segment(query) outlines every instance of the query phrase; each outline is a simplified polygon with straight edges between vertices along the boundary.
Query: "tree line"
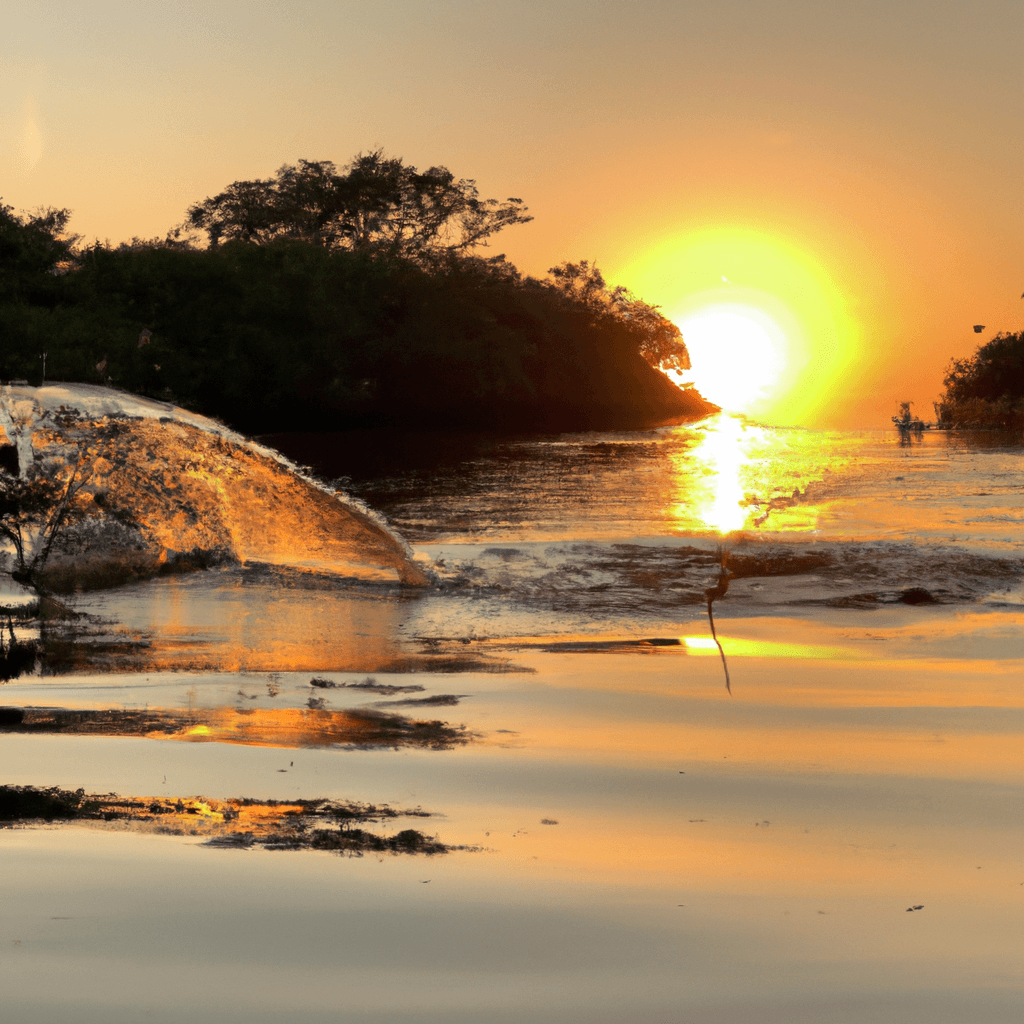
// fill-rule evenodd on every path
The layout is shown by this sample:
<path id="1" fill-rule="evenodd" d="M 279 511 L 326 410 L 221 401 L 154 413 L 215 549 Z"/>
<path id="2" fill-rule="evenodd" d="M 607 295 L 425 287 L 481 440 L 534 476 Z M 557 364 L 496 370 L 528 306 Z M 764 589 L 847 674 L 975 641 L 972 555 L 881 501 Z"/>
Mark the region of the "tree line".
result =
<path id="1" fill-rule="evenodd" d="M 1001 332 L 988 342 L 980 345 L 973 356 L 962 359 L 953 359 L 947 369 L 944 380 L 945 392 L 934 406 L 940 427 L 954 426 L 1011 429 L 1024 429 L 1024 332 Z"/>
<path id="2" fill-rule="evenodd" d="M 360 155 L 342 169 L 327 161 L 298 161 L 265 180 L 239 181 L 188 209 L 184 222 L 162 239 L 87 245 L 68 233 L 69 210 L 21 214 L 0 203 L 0 379 L 92 381 L 184 405 L 251 433 L 383 425 L 508 430 L 580 429 L 643 425 L 697 418 L 714 409 L 695 392 L 677 387 L 659 370 L 689 367 L 687 351 L 677 327 L 625 288 L 609 288 L 598 269 L 586 261 L 558 265 L 542 280 L 523 275 L 502 256 L 481 253 L 502 229 L 531 219 L 521 199 L 482 199 L 474 183 L 438 166 L 423 172 L 379 151 Z"/>

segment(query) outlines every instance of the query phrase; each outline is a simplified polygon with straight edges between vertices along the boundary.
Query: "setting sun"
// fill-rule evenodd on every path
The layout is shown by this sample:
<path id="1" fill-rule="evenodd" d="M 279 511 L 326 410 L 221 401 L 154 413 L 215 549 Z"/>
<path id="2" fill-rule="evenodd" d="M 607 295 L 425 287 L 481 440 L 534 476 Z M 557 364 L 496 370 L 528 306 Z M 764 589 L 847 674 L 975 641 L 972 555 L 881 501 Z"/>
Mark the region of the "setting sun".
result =
<path id="1" fill-rule="evenodd" d="M 704 396 L 727 411 L 754 412 L 770 403 L 779 380 L 786 369 L 788 342 L 779 325 L 760 310 L 738 305 L 718 305 L 696 312 L 679 322 L 692 362 L 691 376 Z"/>
<path id="2" fill-rule="evenodd" d="M 701 393 L 725 409 L 780 423 L 814 423 L 834 405 L 837 389 L 847 384 L 861 348 L 859 326 L 853 318 L 846 295 L 821 262 L 796 242 L 740 227 L 722 227 L 664 241 L 652 247 L 644 258 L 622 270 L 623 279 L 648 300 L 660 304 L 666 316 L 680 326 L 692 360 L 691 379 Z"/>

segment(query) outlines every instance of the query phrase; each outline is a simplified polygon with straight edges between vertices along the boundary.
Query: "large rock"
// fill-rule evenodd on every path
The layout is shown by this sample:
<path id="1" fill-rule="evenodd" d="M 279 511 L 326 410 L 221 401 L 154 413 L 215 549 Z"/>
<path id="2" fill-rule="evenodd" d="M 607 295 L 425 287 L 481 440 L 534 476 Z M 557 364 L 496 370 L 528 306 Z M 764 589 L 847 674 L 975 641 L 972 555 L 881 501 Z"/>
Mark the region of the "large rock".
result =
<path id="1" fill-rule="evenodd" d="M 11 386 L 0 389 L 0 472 L 27 474 L 38 470 L 82 483 L 76 502 L 79 519 L 63 533 L 46 569 L 52 579 L 71 578 L 113 565 L 142 574 L 181 561 L 201 564 L 223 559 L 313 568 L 361 580 L 421 584 L 428 581 L 405 542 L 367 507 L 309 477 L 283 456 L 232 431 L 217 422 L 169 405 L 93 385 L 55 384 L 37 388 Z"/>

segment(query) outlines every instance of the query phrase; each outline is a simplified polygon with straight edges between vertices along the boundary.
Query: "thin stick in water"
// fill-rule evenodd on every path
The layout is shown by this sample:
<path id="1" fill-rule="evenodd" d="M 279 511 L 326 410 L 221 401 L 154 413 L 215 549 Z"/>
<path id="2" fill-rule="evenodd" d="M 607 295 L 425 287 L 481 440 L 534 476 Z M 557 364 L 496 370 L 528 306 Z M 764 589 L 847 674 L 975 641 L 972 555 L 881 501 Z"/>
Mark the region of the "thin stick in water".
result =
<path id="1" fill-rule="evenodd" d="M 728 589 L 729 573 L 725 564 L 728 557 L 728 551 L 719 548 L 720 572 L 719 579 L 715 587 L 704 591 L 707 599 L 708 616 L 712 635 L 720 654 L 725 674 L 726 688 L 731 697 L 731 683 L 726 658 L 723 647 L 717 637 L 713 616 L 713 601 L 726 595 Z"/>

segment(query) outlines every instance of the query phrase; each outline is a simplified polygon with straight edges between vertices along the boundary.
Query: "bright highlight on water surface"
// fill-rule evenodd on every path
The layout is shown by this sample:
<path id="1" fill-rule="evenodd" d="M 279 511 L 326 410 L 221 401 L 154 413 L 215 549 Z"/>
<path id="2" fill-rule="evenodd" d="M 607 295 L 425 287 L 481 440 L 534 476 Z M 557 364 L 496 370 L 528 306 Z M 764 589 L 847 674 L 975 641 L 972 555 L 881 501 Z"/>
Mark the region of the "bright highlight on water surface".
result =
<path id="1" fill-rule="evenodd" d="M 741 470 L 749 461 L 743 445 L 745 429 L 742 423 L 734 417 L 722 415 L 712 421 L 694 455 L 703 465 L 703 476 L 708 486 L 698 503 L 699 512 L 707 527 L 723 534 L 742 529 L 747 517 L 744 499 L 744 487 L 740 476 Z"/>

